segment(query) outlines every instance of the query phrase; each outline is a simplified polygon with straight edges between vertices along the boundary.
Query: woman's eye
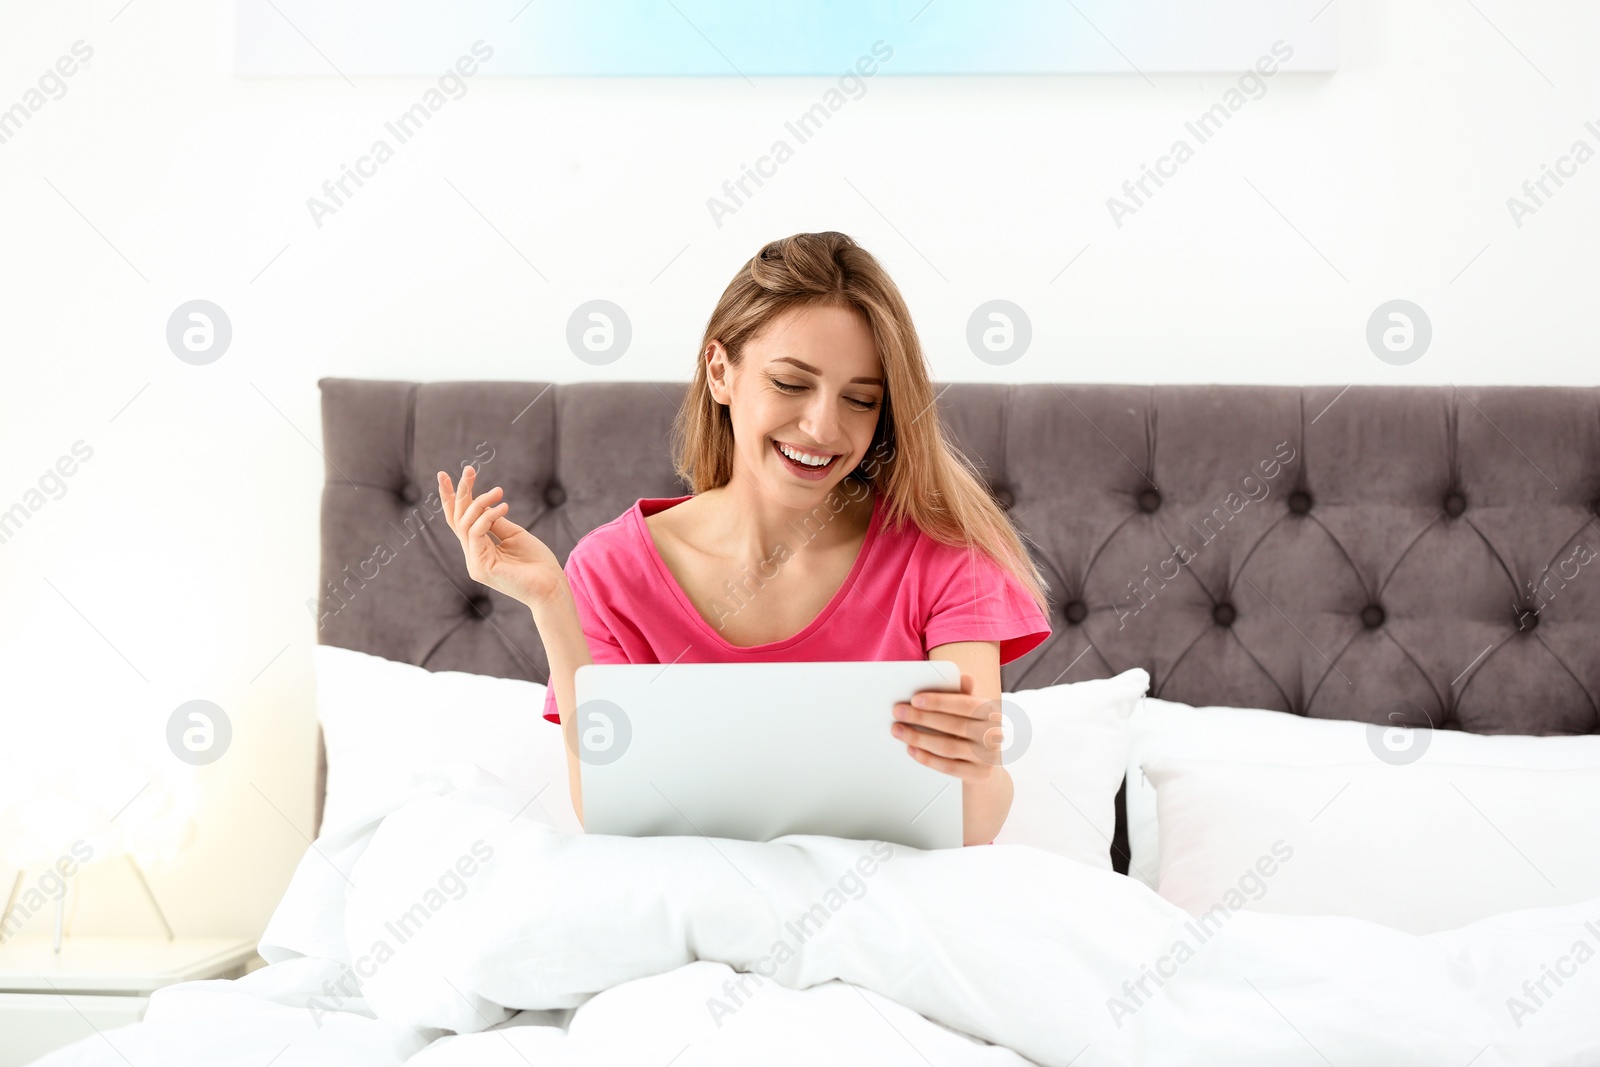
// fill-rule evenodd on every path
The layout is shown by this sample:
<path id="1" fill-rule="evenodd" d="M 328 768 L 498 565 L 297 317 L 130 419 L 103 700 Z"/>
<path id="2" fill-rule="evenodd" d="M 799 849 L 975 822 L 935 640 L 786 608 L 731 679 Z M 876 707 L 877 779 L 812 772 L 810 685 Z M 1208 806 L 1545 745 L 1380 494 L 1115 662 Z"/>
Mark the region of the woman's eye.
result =
<path id="1" fill-rule="evenodd" d="M 769 379 L 772 385 L 784 393 L 792 394 L 804 391 L 805 386 L 786 382 L 774 378 Z M 847 400 L 859 410 L 866 411 L 875 409 L 878 405 L 876 400 L 863 400 L 849 396 Z"/>

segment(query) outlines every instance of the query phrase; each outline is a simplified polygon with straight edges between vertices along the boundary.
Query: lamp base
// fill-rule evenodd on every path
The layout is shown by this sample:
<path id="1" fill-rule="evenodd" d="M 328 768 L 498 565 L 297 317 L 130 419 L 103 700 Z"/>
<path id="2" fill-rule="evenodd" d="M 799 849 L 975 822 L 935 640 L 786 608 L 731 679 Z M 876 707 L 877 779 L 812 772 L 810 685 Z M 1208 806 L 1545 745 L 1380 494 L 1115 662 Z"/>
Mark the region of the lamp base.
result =
<path id="1" fill-rule="evenodd" d="M 169 941 L 175 940 L 175 935 L 162 909 L 153 894 L 141 869 L 131 854 L 125 854 L 125 858 L 133 872 L 138 883 L 161 924 Z M 61 897 L 56 900 L 54 936 L 51 950 L 56 954 L 60 954 L 65 931 L 65 901 L 67 894 L 64 890 Z M 22 877 L 20 871 L 18 877 L 18 885 Z"/>
<path id="2" fill-rule="evenodd" d="M 5 908 L 0 911 L 0 936 L 3 936 L 3 924 L 11 915 L 24 879 L 24 873 L 20 868 L 16 874 Z"/>
<path id="3" fill-rule="evenodd" d="M 168 941 L 175 940 L 175 935 L 147 882 L 142 871 L 131 854 L 124 854 L 139 883 L 163 927 Z"/>

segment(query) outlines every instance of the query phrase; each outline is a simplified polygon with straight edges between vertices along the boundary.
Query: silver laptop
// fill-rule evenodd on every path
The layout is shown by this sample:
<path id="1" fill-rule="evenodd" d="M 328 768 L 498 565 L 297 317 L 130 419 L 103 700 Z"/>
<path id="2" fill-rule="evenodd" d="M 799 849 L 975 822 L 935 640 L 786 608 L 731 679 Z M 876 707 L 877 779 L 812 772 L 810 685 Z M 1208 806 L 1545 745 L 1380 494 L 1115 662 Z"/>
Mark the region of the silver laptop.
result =
<path id="1" fill-rule="evenodd" d="M 585 832 L 629 836 L 699 835 L 765 842 L 785 834 L 815 834 L 891 842 L 922 849 L 961 847 L 963 840 L 961 780 L 918 763 L 891 733 L 892 706 L 924 690 L 960 692 L 960 668 L 944 661 L 585 664 L 574 673 Z"/>

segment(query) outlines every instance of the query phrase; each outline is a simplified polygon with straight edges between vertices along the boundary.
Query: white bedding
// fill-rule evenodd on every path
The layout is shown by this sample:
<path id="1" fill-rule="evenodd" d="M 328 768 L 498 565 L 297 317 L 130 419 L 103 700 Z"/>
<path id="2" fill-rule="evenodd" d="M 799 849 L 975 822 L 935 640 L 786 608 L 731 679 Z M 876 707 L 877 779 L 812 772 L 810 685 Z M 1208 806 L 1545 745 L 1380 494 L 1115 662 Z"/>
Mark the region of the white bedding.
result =
<path id="1" fill-rule="evenodd" d="M 530 794 L 458 764 L 419 778 L 406 799 L 322 838 L 304 858 L 259 947 L 270 965 L 240 980 L 184 983 L 155 993 L 145 1021 L 62 1049 L 39 1064 L 389 1065 L 506 1064 L 1026 1064 L 1439 1064 L 1447 1067 L 1600 1063 L 1600 901 L 1512 913 L 1423 938 L 1353 919 L 1223 911 L 1206 928 L 1138 882 L 1023 845 L 935 851 L 798 835 L 766 844 L 695 838 L 630 839 L 565 834 L 540 821 Z M 361 988 L 336 982 L 361 970 Z"/>

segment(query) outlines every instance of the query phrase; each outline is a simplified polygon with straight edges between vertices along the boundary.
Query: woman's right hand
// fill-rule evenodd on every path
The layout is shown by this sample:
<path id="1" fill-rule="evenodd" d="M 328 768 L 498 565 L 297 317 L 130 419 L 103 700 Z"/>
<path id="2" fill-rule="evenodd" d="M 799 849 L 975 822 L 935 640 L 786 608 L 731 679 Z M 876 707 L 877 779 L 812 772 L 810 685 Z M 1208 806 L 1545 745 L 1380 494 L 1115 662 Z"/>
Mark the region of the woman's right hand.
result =
<path id="1" fill-rule="evenodd" d="M 438 472 L 440 495 L 447 521 L 461 542 L 469 577 L 535 608 L 547 601 L 560 590 L 564 572 L 552 550 L 528 531 L 505 517 L 509 504 L 498 502 L 503 490 L 497 486 L 474 498 L 472 492 L 476 471 L 469 464 L 463 472 L 458 493 L 445 471 Z"/>

